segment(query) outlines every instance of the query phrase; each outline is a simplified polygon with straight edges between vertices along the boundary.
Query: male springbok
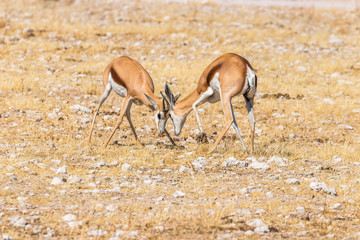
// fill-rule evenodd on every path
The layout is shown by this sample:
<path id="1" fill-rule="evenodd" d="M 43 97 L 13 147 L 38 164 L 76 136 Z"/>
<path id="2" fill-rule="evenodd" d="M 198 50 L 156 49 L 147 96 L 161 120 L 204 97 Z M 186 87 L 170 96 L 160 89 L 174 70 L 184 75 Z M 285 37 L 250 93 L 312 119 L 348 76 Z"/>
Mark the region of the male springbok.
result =
<path id="1" fill-rule="evenodd" d="M 144 105 L 150 108 L 155 114 L 154 116 L 159 135 L 165 132 L 173 145 L 176 145 L 166 130 L 160 131 L 159 125 L 161 116 L 164 114 L 165 106 L 165 102 L 157 98 L 154 94 L 154 87 L 153 82 L 148 72 L 136 61 L 126 56 L 122 56 L 111 61 L 106 68 L 103 75 L 103 92 L 100 98 L 99 104 L 93 118 L 90 133 L 88 139 L 88 143 L 90 143 L 92 133 L 95 122 L 95 120 L 101 106 L 109 95 L 112 89 L 121 97 L 125 98 L 120 112 L 120 116 L 110 136 L 104 145 L 106 147 L 117 129 L 119 128 L 124 116 L 125 115 L 135 136 L 136 142 L 141 145 L 130 117 L 130 110 L 133 102 L 137 105 Z"/>
<path id="2" fill-rule="evenodd" d="M 170 106 L 170 110 L 161 116 L 160 122 L 162 122 L 161 127 L 165 126 L 167 118 L 170 117 L 173 122 L 175 135 L 179 135 L 184 124 L 187 116 L 192 110 L 194 110 L 199 128 L 201 132 L 201 140 L 205 139 L 206 135 L 201 124 L 197 109 L 197 107 L 206 102 L 213 103 L 221 101 L 223 110 L 225 115 L 225 125 L 222 131 L 217 138 L 214 144 L 210 147 L 209 152 L 214 150 L 232 124 L 240 140 L 244 150 L 246 151 L 245 145 L 241 137 L 235 118 L 231 101 L 233 97 L 240 94 L 244 96 L 246 102 L 246 106 L 249 116 L 252 133 L 251 136 L 252 152 L 254 149 L 254 142 L 255 122 L 253 110 L 253 101 L 257 88 L 257 78 L 253 69 L 249 62 L 245 58 L 233 53 L 227 53 L 214 60 L 205 70 L 200 77 L 197 88 L 189 95 L 180 101 L 175 98 L 167 84 L 165 84 L 165 93 L 166 97 L 162 95 Z M 161 128 L 161 132 L 165 130 Z"/>

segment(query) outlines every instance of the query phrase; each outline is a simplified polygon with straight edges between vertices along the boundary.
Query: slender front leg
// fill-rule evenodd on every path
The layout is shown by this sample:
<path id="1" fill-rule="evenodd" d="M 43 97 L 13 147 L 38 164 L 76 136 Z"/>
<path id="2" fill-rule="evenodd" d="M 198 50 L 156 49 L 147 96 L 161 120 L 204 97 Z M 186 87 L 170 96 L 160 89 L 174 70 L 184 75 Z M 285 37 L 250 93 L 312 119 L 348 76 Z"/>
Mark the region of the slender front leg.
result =
<path id="1" fill-rule="evenodd" d="M 197 110 L 197 106 L 198 106 L 204 103 L 214 92 L 211 87 L 208 87 L 208 88 L 193 105 L 193 109 L 195 113 L 196 118 L 199 128 L 201 132 L 201 137 L 200 141 L 202 142 L 206 142 L 208 141 L 205 133 L 202 126 L 199 115 Z"/>
<path id="2" fill-rule="evenodd" d="M 140 142 L 135 130 L 134 126 L 133 126 L 130 114 L 130 110 L 132 105 L 132 102 L 130 101 L 127 107 L 127 109 L 125 113 L 126 116 L 128 120 L 132 131 L 135 137 L 136 143 L 141 146 L 142 146 L 144 145 Z"/>
<path id="3" fill-rule="evenodd" d="M 253 98 L 249 99 L 250 98 L 245 97 L 247 112 L 248 110 L 249 117 L 251 128 L 251 136 L 252 152 L 254 151 L 254 142 L 255 126 L 255 122 L 253 110 Z"/>
<path id="4" fill-rule="evenodd" d="M 104 148 L 106 148 L 109 142 L 114 134 L 121 124 L 124 116 L 126 112 L 128 105 L 130 101 L 130 97 L 127 96 L 124 100 L 124 101 L 121 111 L 120 116 L 110 136 L 104 145 Z"/>
<path id="5" fill-rule="evenodd" d="M 92 125 L 91 128 L 90 133 L 88 139 L 88 144 L 90 144 L 92 132 L 93 132 L 93 129 L 95 122 L 96 117 L 101 106 L 105 101 L 109 95 L 111 91 L 112 87 L 111 89 L 111 84 L 108 83 L 108 84 L 105 90 L 100 98 L 99 104 L 95 113 L 93 117 Z"/>
<path id="6" fill-rule="evenodd" d="M 165 131 L 165 133 L 171 142 L 173 146 L 176 146 L 176 144 L 173 139 L 172 139 L 170 135 L 167 131 L 168 130 L 164 129 Z"/>

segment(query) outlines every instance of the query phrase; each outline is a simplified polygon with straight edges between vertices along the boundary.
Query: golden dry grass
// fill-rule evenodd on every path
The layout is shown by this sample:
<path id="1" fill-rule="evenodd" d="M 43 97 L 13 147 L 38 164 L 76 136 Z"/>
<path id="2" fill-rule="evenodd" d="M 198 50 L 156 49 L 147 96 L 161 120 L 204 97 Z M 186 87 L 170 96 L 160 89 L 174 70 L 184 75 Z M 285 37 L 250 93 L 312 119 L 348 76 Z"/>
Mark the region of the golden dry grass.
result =
<path id="1" fill-rule="evenodd" d="M 276 238 L 307 239 L 317 237 L 357 239 L 360 231 L 359 181 L 360 143 L 360 12 L 340 9 L 307 9 L 243 6 L 223 6 L 212 3 L 172 3 L 132 1 L 23 1 L 0 1 L 0 234 L 7 234 L 16 239 L 38 239 L 47 236 L 54 239 L 107 239 L 111 237 L 143 239 L 197 239 L 260 238 L 259 234 L 245 235 L 246 231 L 255 229 L 245 224 L 250 219 L 261 218 L 271 229 L 263 238 Z M 166 82 L 170 83 L 173 91 L 184 96 L 191 92 L 205 67 L 219 55 L 227 52 L 235 52 L 247 58 L 256 70 L 259 81 L 255 109 L 257 124 L 256 148 L 254 154 L 243 152 L 235 133 L 231 128 L 213 154 L 207 154 L 209 145 L 190 141 L 189 137 L 196 139 L 196 123 L 193 113 L 189 116 L 182 133 L 176 141 L 186 149 L 171 149 L 166 139 L 155 137 L 155 125 L 150 111 L 143 106 L 134 106 L 132 110 L 133 123 L 145 147 L 137 147 L 126 120 L 113 138 L 120 143 L 101 148 L 117 118 L 122 99 L 112 94 L 101 109 L 90 147 L 86 143 L 92 114 L 73 112 L 70 107 L 78 104 L 94 110 L 102 90 L 101 75 L 108 62 L 121 55 L 128 55 L 136 59 L 148 70 L 154 81 L 157 96 Z M 250 168 L 223 168 L 220 164 L 231 156 L 242 161 L 249 156 L 270 158 L 273 154 L 289 159 L 289 165 L 282 167 L 272 164 L 265 173 Z M 215 132 L 219 133 L 223 120 L 221 104 L 202 105 L 202 121 L 211 143 L 216 137 Z M 243 99 L 239 97 L 233 100 L 236 116 L 246 144 L 249 145 L 249 126 Z M 209 160 L 207 168 L 194 173 L 178 172 L 180 165 L 193 169 L 192 162 L 202 156 Z M 315 181 L 323 182 L 336 189 L 338 196 L 312 191 L 308 185 Z M 25 227 L 16 226 L 11 218 L 18 215 L 26 221 Z M 72 226 L 61 218 L 67 214 L 74 214 L 77 218 Z M 57 185 L 51 185 L 52 178 L 61 176 L 67 182 Z M 289 178 L 299 178 L 300 184 L 295 186 L 284 183 Z M 123 163 L 132 164 L 134 171 L 121 171 Z M 184 198 L 173 198 L 173 193 L 178 190 L 187 194 Z M 79 176 L 83 181 L 70 184 L 69 176 Z M 67 173 L 56 173 L 57 168 L 67 165 Z M 336 154 L 342 158 L 342 163 L 335 163 L 331 160 Z M 91 230 L 103 230 L 103 235 L 91 235 Z M 331 208 L 336 203 L 342 203 L 342 211 Z M 304 207 L 306 212 L 295 214 L 297 207 Z M 288 94 L 289 98 L 277 97 L 277 93 Z M 250 210 L 251 215 L 243 214 L 242 209 Z M 105 166 L 92 166 L 102 161 Z M 172 134 L 172 124 L 168 122 L 168 128 Z M 271 192 L 274 197 L 267 197 L 266 192 Z M 264 213 L 255 213 L 262 208 Z"/>

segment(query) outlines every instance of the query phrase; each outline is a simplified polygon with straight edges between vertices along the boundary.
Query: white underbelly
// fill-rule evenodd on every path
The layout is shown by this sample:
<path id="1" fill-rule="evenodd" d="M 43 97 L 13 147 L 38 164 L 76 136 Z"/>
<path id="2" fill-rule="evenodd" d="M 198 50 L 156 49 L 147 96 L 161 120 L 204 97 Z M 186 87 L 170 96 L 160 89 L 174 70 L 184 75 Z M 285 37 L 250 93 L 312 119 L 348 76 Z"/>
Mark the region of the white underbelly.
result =
<path id="1" fill-rule="evenodd" d="M 115 93 L 124 98 L 126 97 L 127 93 L 127 92 L 126 88 L 116 83 L 115 82 L 112 78 L 110 72 L 109 76 L 108 81 L 111 85 L 112 89 L 116 92 Z"/>
<path id="2" fill-rule="evenodd" d="M 211 103 L 214 103 L 220 101 L 221 95 L 220 93 L 221 91 L 219 80 L 219 73 L 216 73 L 213 78 L 210 82 L 210 84 L 209 88 L 211 88 L 213 92 L 213 94 L 212 95 L 208 97 L 207 101 Z"/>

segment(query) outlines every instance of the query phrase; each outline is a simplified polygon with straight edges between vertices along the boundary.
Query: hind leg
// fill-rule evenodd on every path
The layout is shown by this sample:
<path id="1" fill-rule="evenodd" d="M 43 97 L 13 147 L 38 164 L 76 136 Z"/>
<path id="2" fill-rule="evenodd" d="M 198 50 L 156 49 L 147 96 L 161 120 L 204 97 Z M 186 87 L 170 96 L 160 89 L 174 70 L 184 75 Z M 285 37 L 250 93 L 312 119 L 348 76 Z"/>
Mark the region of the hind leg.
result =
<path id="1" fill-rule="evenodd" d="M 209 153 L 213 152 L 216 147 L 219 143 L 222 138 L 226 133 L 233 123 L 233 119 L 231 113 L 231 101 L 230 97 L 223 97 L 222 95 L 221 100 L 222 104 L 224 113 L 225 115 L 225 125 L 222 132 L 219 135 L 214 144 L 210 147 L 209 152 Z"/>
<path id="2" fill-rule="evenodd" d="M 245 97 L 247 112 L 248 110 L 249 117 L 251 128 L 251 136 L 252 152 L 254 151 L 254 142 L 255 126 L 255 122 L 253 110 L 253 98 L 249 98 Z"/>
<path id="3" fill-rule="evenodd" d="M 131 100 L 130 97 L 127 96 L 124 100 L 124 101 L 120 114 L 120 116 L 110 136 L 104 145 L 104 148 L 106 148 L 109 142 L 114 134 L 121 124 L 125 115 L 125 114 L 128 109 L 129 104 Z M 130 109 L 129 110 L 130 112 Z"/>
<path id="4" fill-rule="evenodd" d="M 93 131 L 93 128 L 95 123 L 96 117 L 102 104 L 103 104 L 108 97 L 110 93 L 112 88 L 111 86 L 112 85 L 108 83 L 108 84 L 105 90 L 100 98 L 99 104 L 96 111 L 95 110 L 95 114 L 94 114 L 92 123 L 90 133 L 88 139 L 88 144 L 89 144 L 91 140 L 91 136 Z"/>
<path id="5" fill-rule="evenodd" d="M 230 103 L 231 116 L 233 121 L 232 125 L 236 132 L 238 136 L 243 147 L 244 151 L 246 151 L 246 147 L 241 136 L 238 126 L 236 122 L 235 116 L 234 115 L 233 108 L 231 103 L 231 99 L 230 101 L 229 105 Z"/>

